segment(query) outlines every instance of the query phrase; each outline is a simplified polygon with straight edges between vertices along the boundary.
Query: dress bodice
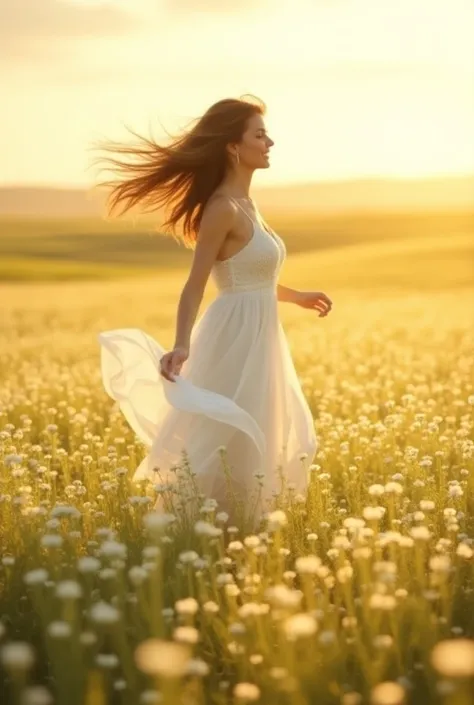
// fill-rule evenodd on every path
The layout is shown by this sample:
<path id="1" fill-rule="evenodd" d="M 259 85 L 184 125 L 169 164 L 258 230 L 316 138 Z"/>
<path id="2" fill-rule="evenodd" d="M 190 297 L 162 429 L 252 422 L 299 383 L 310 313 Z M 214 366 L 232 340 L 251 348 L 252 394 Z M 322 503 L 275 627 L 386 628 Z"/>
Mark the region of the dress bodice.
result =
<path id="1" fill-rule="evenodd" d="M 232 292 L 271 288 L 276 288 L 279 272 L 286 256 L 286 248 L 284 242 L 273 230 L 271 235 L 262 225 L 259 218 L 254 220 L 250 215 L 236 200 L 232 199 L 251 221 L 253 229 L 251 239 L 234 255 L 224 260 L 215 262 L 211 274 L 219 292 Z"/>

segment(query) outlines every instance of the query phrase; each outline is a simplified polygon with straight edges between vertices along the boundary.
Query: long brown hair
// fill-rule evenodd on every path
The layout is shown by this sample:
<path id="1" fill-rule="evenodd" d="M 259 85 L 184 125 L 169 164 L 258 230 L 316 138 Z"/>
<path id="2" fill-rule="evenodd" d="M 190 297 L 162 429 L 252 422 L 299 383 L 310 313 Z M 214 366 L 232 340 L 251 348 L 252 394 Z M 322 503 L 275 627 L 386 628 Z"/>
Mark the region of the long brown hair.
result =
<path id="1" fill-rule="evenodd" d="M 221 182 L 225 174 L 229 161 L 226 145 L 240 141 L 246 129 L 248 119 L 255 114 L 265 115 L 266 103 L 252 95 L 249 101 L 243 96 L 239 99 L 223 99 L 213 104 L 202 116 L 191 121 L 195 125 L 189 130 L 173 138 L 169 145 L 160 145 L 152 138 L 146 138 L 129 129 L 138 141 L 134 144 L 110 142 L 98 144 L 99 148 L 109 154 L 99 157 L 95 163 L 102 163 L 105 169 L 114 173 L 115 177 L 97 185 L 108 190 L 107 205 L 110 215 L 121 205 L 121 215 L 138 204 L 145 213 L 155 210 L 166 204 L 172 204 L 171 213 L 162 225 L 165 229 L 171 226 L 173 237 L 178 222 L 182 220 L 182 233 L 179 238 L 189 248 L 195 243 L 204 208 L 211 195 Z"/>

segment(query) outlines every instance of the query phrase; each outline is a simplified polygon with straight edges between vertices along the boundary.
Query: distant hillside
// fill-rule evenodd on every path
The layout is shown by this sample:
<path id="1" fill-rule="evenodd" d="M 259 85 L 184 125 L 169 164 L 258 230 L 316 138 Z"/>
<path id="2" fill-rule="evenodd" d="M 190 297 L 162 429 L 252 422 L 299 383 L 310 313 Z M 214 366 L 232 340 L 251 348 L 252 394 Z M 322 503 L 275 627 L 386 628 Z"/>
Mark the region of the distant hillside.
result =
<path id="1" fill-rule="evenodd" d="M 95 217 L 102 214 L 102 205 L 97 194 L 93 195 L 84 189 L 76 189 L 41 187 L 23 187 L 0 187 L 0 215 L 36 216 L 49 217 Z"/>
<path id="2" fill-rule="evenodd" d="M 349 212 L 394 212 L 409 211 L 413 212 L 456 211 L 474 210 L 474 175 L 465 177 L 437 178 L 417 180 L 399 179 L 366 179 L 348 181 L 307 183 L 251 189 L 253 196 L 264 213 L 277 214 L 297 210 L 310 214 L 319 215 Z M 105 215 L 103 199 L 97 192 L 78 189 L 18 186 L 14 187 L 0 187 L 0 215 L 52 217 L 91 217 Z"/>

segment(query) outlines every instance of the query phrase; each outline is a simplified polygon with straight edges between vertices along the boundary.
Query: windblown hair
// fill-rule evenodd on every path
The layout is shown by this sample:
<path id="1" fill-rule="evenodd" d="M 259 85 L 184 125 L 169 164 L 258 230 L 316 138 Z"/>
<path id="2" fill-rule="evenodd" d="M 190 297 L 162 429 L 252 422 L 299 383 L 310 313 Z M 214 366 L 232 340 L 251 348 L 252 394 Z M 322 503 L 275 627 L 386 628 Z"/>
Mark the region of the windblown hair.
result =
<path id="1" fill-rule="evenodd" d="M 187 247 L 192 247 L 196 240 L 204 208 L 211 195 L 222 181 L 230 162 L 226 145 L 240 141 L 246 129 L 248 119 L 255 114 L 266 114 L 266 104 L 252 95 L 251 100 L 239 99 L 224 99 L 212 105 L 202 116 L 191 121 L 192 128 L 177 136 L 167 145 L 160 145 L 152 138 L 143 137 L 128 128 L 138 141 L 134 144 L 107 142 L 99 144 L 99 148 L 108 154 L 95 160 L 107 170 L 116 176 L 97 185 L 108 190 L 107 205 L 109 215 L 121 207 L 120 215 L 137 205 L 145 212 L 157 210 L 166 204 L 172 206 L 171 212 L 163 224 L 164 229 L 171 227 L 174 237 L 177 224 L 182 220 L 182 233 L 179 237 Z"/>

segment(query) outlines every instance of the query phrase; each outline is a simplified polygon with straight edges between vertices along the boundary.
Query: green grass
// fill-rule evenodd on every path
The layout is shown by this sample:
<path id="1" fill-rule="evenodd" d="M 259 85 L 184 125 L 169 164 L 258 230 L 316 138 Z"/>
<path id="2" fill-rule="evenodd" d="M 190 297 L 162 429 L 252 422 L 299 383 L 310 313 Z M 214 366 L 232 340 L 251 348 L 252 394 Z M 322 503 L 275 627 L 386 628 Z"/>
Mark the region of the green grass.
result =
<path id="1" fill-rule="evenodd" d="M 452 235 L 448 236 L 433 236 L 415 239 L 401 239 L 396 241 L 367 243 L 309 254 L 303 253 L 294 256 L 288 264 L 288 285 L 297 287 L 301 285 L 308 286 L 313 282 L 315 288 L 328 286 L 337 287 L 352 287 L 358 290 L 397 288 L 423 290 L 434 290 L 458 288 L 474 285 L 474 238 L 470 235 Z"/>
<path id="2" fill-rule="evenodd" d="M 0 281 L 45 281 L 88 280 L 133 277 L 145 272 L 187 268 L 192 260 L 192 251 L 177 243 L 171 236 L 165 237 L 158 233 L 154 223 L 149 217 L 133 220 L 106 221 L 99 219 L 48 219 L 6 218 L 0 219 Z M 474 236 L 474 217 L 472 213 L 406 214 L 348 214 L 330 217 L 309 217 L 295 212 L 273 220 L 269 214 L 266 219 L 285 241 L 289 255 L 303 255 L 305 260 L 309 253 L 319 254 L 351 246 L 347 256 L 352 258 L 353 245 L 417 241 L 432 242 L 434 238 L 445 238 L 447 243 L 460 236 L 470 237 Z"/>
<path id="3" fill-rule="evenodd" d="M 59 259 L 55 260 L 48 260 L 28 258 L 4 257 L 0 262 L 0 282 L 35 282 L 98 281 L 103 281 L 111 279 L 119 279 L 126 277 L 143 276 L 144 267 L 127 267 L 124 263 L 120 266 L 112 265 L 105 265 L 94 262 L 77 262 Z"/>

